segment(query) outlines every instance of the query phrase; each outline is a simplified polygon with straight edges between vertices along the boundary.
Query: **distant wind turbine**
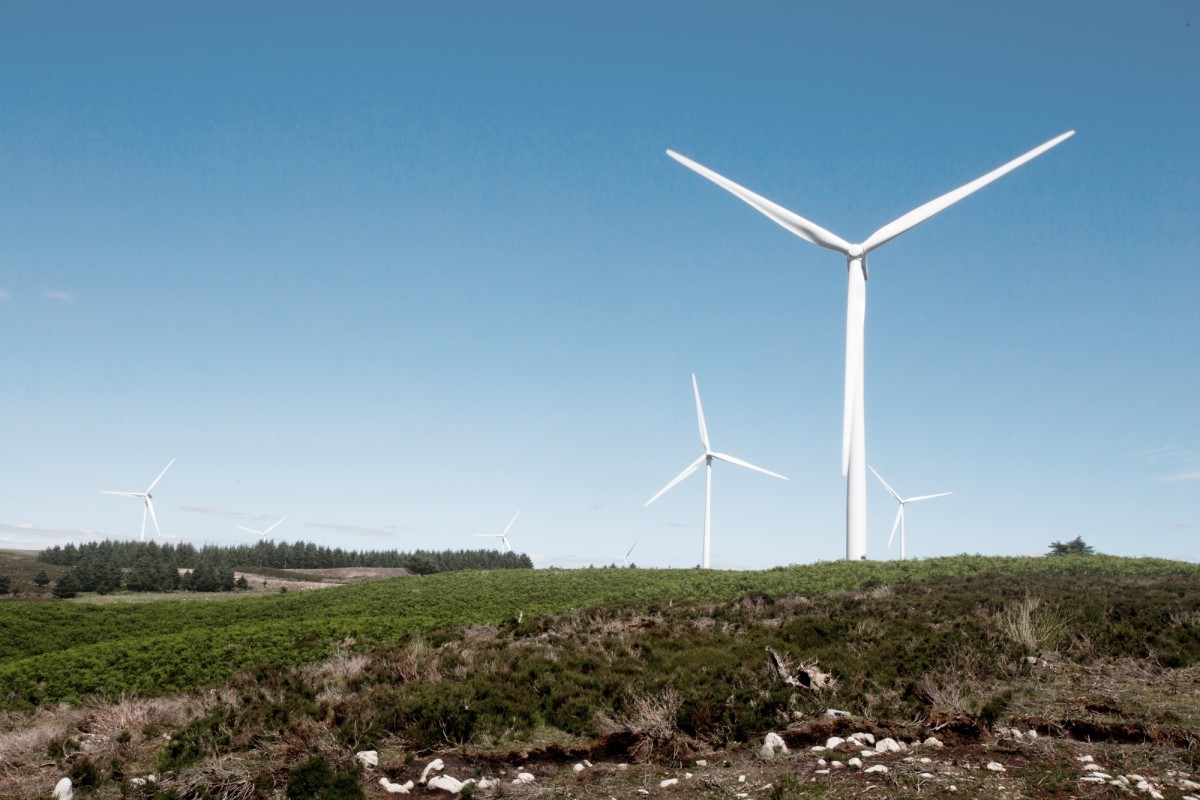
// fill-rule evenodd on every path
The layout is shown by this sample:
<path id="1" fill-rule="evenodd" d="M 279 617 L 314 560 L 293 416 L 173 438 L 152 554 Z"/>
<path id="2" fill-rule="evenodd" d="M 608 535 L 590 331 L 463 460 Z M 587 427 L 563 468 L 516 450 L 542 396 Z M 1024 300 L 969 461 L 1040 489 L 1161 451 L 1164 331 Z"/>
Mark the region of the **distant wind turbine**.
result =
<path id="1" fill-rule="evenodd" d="M 502 543 L 503 552 L 512 552 L 513 549 L 507 535 L 512 526 L 520 513 L 520 509 L 510 521 L 501 534 L 476 534 L 477 537 L 490 538 L 496 538 L 501 539 Z"/>
<path id="2" fill-rule="evenodd" d="M 635 548 L 639 540 L 635 540 L 633 544 L 629 549 L 622 557 L 624 567 L 628 567 L 630 562 L 629 561 L 629 557 Z"/>
<path id="3" fill-rule="evenodd" d="M 951 495 L 953 492 L 948 492 L 908 498 L 902 498 L 883 478 L 874 468 L 870 467 L 871 471 L 885 488 L 899 504 L 897 512 L 887 546 L 890 549 L 898 525 L 900 530 L 900 560 L 905 560 L 905 506 L 910 503 Z"/>
<path id="4" fill-rule="evenodd" d="M 702 567 L 706 569 L 710 567 L 711 530 L 710 512 L 711 508 L 712 464 L 714 458 L 784 480 L 788 478 L 729 455 L 713 451 L 711 448 L 700 399 L 696 377 L 693 372 L 692 377 L 701 442 L 705 451 L 681 473 L 643 505 L 647 507 L 657 499 L 694 472 L 704 463 L 706 467 L 704 530 L 702 557 Z"/>
<path id="5" fill-rule="evenodd" d="M 156 534 L 162 536 L 158 525 L 152 502 L 152 491 L 166 473 L 175 462 L 174 457 L 144 492 L 135 492 L 102 490 L 102 493 L 122 496 L 144 498 L 144 507 L 141 528 L 140 541 L 144 542 L 145 536 L 146 518 L 148 513 L 153 522 Z"/>
<path id="6" fill-rule="evenodd" d="M 865 421 L 863 389 L 866 259 L 868 253 L 1048 150 L 1073 135 L 1075 131 L 1068 131 L 977 179 L 922 205 L 882 227 L 861 243 L 852 244 L 812 222 L 772 202 L 671 150 L 666 151 L 669 156 L 735 195 L 784 228 L 810 242 L 846 255 L 848 280 L 842 462 L 842 471 L 847 477 L 846 557 L 850 560 L 866 559 L 866 480 Z"/>
<path id="7" fill-rule="evenodd" d="M 265 531 L 260 531 L 240 525 L 234 526 L 239 529 L 259 536 L 264 541 L 265 541 L 270 532 L 273 530 L 286 519 L 286 516 L 282 517 L 270 526 Z"/>

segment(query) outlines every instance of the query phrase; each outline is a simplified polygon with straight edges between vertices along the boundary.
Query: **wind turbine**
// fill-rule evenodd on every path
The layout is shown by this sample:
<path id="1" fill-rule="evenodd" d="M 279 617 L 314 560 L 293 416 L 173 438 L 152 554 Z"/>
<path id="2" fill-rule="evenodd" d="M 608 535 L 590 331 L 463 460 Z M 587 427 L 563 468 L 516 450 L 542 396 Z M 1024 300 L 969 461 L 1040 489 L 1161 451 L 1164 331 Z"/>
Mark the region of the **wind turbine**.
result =
<path id="1" fill-rule="evenodd" d="M 811 243 L 842 253 L 847 258 L 848 284 L 842 462 L 842 470 L 847 479 L 846 556 L 848 560 L 866 559 L 866 538 L 865 421 L 863 391 L 863 349 L 867 272 L 866 257 L 868 253 L 1055 146 L 1074 134 L 1073 129 L 1058 136 L 986 174 L 911 211 L 877 230 L 861 243 L 852 244 L 812 222 L 772 202 L 671 150 L 666 151 L 669 156 L 735 195 L 781 226 Z"/>
<path id="2" fill-rule="evenodd" d="M 897 513 L 888 542 L 887 547 L 890 548 L 898 525 L 900 530 L 900 560 L 905 560 L 905 506 L 910 503 L 946 496 L 953 493 L 949 492 L 906 498 L 902 498 L 883 478 L 874 468 L 870 467 L 871 471 L 899 504 Z"/>
<path id="3" fill-rule="evenodd" d="M 152 503 L 152 491 L 176 460 L 174 457 L 144 492 L 135 492 L 102 490 L 102 493 L 122 496 L 144 498 L 144 507 L 141 528 L 140 541 L 144 542 L 145 536 L 146 517 L 148 513 L 154 524 L 156 534 L 161 535 Z"/>
<path id="4" fill-rule="evenodd" d="M 240 525 L 236 525 L 237 528 L 244 531 L 258 535 L 265 543 L 268 534 L 286 519 L 286 516 L 279 519 L 265 530 L 261 531 L 256 530 Z"/>
<path id="5" fill-rule="evenodd" d="M 639 540 L 636 540 L 626 553 L 622 556 L 623 562 L 623 566 L 627 568 L 629 565 L 629 557 L 635 548 Z"/>
<path id="6" fill-rule="evenodd" d="M 520 511 L 519 509 L 501 534 L 476 534 L 477 537 L 490 538 L 498 538 L 502 540 L 503 552 L 512 552 L 513 549 L 507 537 L 507 534 L 519 515 Z"/>
<path id="7" fill-rule="evenodd" d="M 715 452 L 711 448 L 704 418 L 695 373 L 692 376 L 701 442 L 705 451 L 681 473 L 643 505 L 647 507 L 657 499 L 694 472 L 703 464 L 706 466 L 704 533 L 702 555 L 702 567 L 706 569 L 710 568 L 711 526 L 710 513 L 711 505 L 712 465 L 713 459 L 721 460 L 785 480 L 786 477 L 726 454 Z"/>

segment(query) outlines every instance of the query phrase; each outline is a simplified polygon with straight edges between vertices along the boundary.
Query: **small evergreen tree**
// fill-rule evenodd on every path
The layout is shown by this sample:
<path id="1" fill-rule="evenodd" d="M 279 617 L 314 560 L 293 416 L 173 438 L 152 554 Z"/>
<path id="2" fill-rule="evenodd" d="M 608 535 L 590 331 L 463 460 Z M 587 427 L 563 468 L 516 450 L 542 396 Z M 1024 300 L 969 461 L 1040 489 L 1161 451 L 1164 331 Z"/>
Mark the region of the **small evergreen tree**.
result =
<path id="1" fill-rule="evenodd" d="M 1077 536 L 1076 538 L 1068 542 L 1063 542 L 1055 541 L 1051 543 L 1050 550 L 1047 555 L 1059 556 L 1074 555 L 1090 555 L 1095 553 L 1095 549 L 1084 541 L 1081 536 Z"/>
<path id="2" fill-rule="evenodd" d="M 0 574 L 0 595 L 8 594 L 11 590 L 11 580 L 10 576 L 4 574 Z"/>
<path id="3" fill-rule="evenodd" d="M 75 574 L 74 569 L 69 569 L 60 576 L 52 592 L 53 596 L 63 599 L 73 598 L 81 591 L 80 584 Z"/>
<path id="4" fill-rule="evenodd" d="M 33 580 L 38 587 L 46 587 L 51 581 L 51 579 L 45 570 L 40 570 L 35 576 Z"/>

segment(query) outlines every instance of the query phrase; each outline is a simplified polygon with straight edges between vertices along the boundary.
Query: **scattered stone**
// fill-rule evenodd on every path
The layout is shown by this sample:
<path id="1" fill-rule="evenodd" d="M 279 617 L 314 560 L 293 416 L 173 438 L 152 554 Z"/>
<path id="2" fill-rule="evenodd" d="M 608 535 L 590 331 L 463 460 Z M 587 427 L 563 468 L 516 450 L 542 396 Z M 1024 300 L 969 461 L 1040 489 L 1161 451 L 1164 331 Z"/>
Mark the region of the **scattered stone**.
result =
<path id="1" fill-rule="evenodd" d="M 662 780 L 659 784 L 660 788 L 665 788 L 673 786 L 678 784 L 679 782 L 678 778 L 671 778 Z"/>
<path id="2" fill-rule="evenodd" d="M 1038 738 L 1039 735 L 1036 730 L 1032 729 L 1026 731 L 1025 736 L 1032 740 Z"/>
<path id="3" fill-rule="evenodd" d="M 860 758 L 855 757 L 849 759 L 847 763 L 850 767 L 858 769 L 862 767 L 862 762 Z"/>
<path id="4" fill-rule="evenodd" d="M 704 759 L 699 759 L 694 762 L 697 767 L 706 767 L 708 762 Z"/>
<path id="5" fill-rule="evenodd" d="M 581 773 L 586 769 L 582 763 L 577 763 L 573 765 L 572 769 L 575 774 Z"/>
<path id="6" fill-rule="evenodd" d="M 948 790 L 951 792 L 957 792 L 957 786 L 952 784 L 948 786 Z"/>
<path id="7" fill-rule="evenodd" d="M 785 742 L 778 734 L 771 732 L 766 735 L 760 752 L 763 757 L 770 758 L 779 753 L 787 754 L 789 751 Z"/>
<path id="8" fill-rule="evenodd" d="M 852 716 L 850 712 L 834 709 L 827 709 L 824 713 L 825 716 L 831 718 L 848 718 Z"/>
<path id="9" fill-rule="evenodd" d="M 893 752 L 900 752 L 902 748 L 894 739 L 889 737 L 878 740 L 875 744 L 876 751 L 880 753 Z"/>
<path id="10" fill-rule="evenodd" d="M 860 756 L 865 759 L 879 755 L 877 751 L 866 749 L 860 750 Z"/>
<path id="11" fill-rule="evenodd" d="M 827 775 L 831 773 L 831 770 L 826 768 L 827 769 L 818 769 L 814 771 L 814 774 L 821 775 Z"/>
<path id="12" fill-rule="evenodd" d="M 825 745 L 825 749 L 835 749 L 847 740 L 841 737 L 833 736 L 828 739 Z"/>
<path id="13" fill-rule="evenodd" d="M 876 764 L 863 771 L 866 773 L 885 773 L 889 771 L 888 767 L 883 764 Z"/>
<path id="14" fill-rule="evenodd" d="M 389 793 L 409 794 L 415 785 L 411 779 L 404 784 L 393 783 L 386 777 L 380 777 L 379 784 Z"/>
<path id="15" fill-rule="evenodd" d="M 586 759 L 585 758 L 582 762 L 586 768 L 593 768 L 593 763 Z"/>
<path id="16" fill-rule="evenodd" d="M 815 745 L 810 748 L 810 752 L 822 752 L 828 749 L 827 747 L 820 745 Z"/>
<path id="17" fill-rule="evenodd" d="M 830 767 L 835 770 L 839 770 L 845 768 L 845 764 L 840 761 L 835 760 L 830 763 Z"/>
<path id="18" fill-rule="evenodd" d="M 426 784 L 428 788 L 444 791 L 453 794 L 458 794 L 463 790 L 465 783 L 445 774 L 438 774 L 429 778 Z"/>
<path id="19" fill-rule="evenodd" d="M 1098 771 L 1102 769 L 1101 766 L 1093 762 L 1085 763 L 1082 768 L 1085 772 Z"/>
<path id="20" fill-rule="evenodd" d="M 685 772 L 684 777 L 686 779 L 691 779 L 693 776 L 693 774 L 689 772 Z"/>
<path id="21" fill-rule="evenodd" d="M 428 763 L 422 772 L 420 777 L 417 782 L 420 784 L 426 784 L 431 773 L 440 772 L 444 769 L 444 762 L 439 758 Z"/>
<path id="22" fill-rule="evenodd" d="M 923 746 L 936 748 L 939 749 L 945 746 L 943 744 L 938 738 L 931 736 L 923 741 Z"/>
<path id="23" fill-rule="evenodd" d="M 1179 788 L 1186 790 L 1193 790 L 1200 789 L 1200 784 L 1187 779 L 1179 779 Z"/>
<path id="24" fill-rule="evenodd" d="M 932 759 L 928 757 L 922 757 L 917 761 L 922 764 L 927 764 L 932 763 Z"/>
<path id="25" fill-rule="evenodd" d="M 73 795 L 72 780 L 68 777 L 63 777 L 56 785 L 51 796 L 56 800 L 72 800 Z"/>
<path id="26" fill-rule="evenodd" d="M 819 759 L 818 758 L 817 764 L 818 766 L 823 767 L 827 766 L 828 762 L 823 758 Z"/>
<path id="27" fill-rule="evenodd" d="M 377 751 L 372 750 L 370 751 L 360 751 L 356 753 L 356 757 L 364 766 L 373 768 L 378 766 L 378 755 Z"/>
<path id="28" fill-rule="evenodd" d="M 499 786 L 500 782 L 499 778 L 492 778 L 490 779 L 485 777 L 478 780 L 476 785 L 481 789 L 490 789 Z"/>
<path id="29" fill-rule="evenodd" d="M 1078 756 L 1075 760 L 1086 763 L 1095 761 L 1091 755 L 1084 755 Z"/>
<path id="30" fill-rule="evenodd" d="M 529 784 L 535 782 L 536 779 L 534 775 L 528 772 L 519 772 L 513 782 L 515 784 Z"/>
<path id="31" fill-rule="evenodd" d="M 1024 735 L 1021 731 L 1015 728 L 1010 728 L 1009 732 L 1012 737 L 1013 738 L 1019 741 L 1023 741 Z"/>
<path id="32" fill-rule="evenodd" d="M 873 734 L 868 732 L 857 732 L 852 734 L 847 738 L 861 742 L 865 742 L 870 745 L 874 746 L 876 740 Z"/>
<path id="33" fill-rule="evenodd" d="M 1005 772 L 1006 770 L 1004 766 L 998 762 L 993 761 L 986 764 L 986 769 L 996 772 Z"/>
<path id="34" fill-rule="evenodd" d="M 919 778 L 927 779 L 931 779 L 935 776 L 931 773 L 927 772 L 923 772 L 919 774 Z"/>

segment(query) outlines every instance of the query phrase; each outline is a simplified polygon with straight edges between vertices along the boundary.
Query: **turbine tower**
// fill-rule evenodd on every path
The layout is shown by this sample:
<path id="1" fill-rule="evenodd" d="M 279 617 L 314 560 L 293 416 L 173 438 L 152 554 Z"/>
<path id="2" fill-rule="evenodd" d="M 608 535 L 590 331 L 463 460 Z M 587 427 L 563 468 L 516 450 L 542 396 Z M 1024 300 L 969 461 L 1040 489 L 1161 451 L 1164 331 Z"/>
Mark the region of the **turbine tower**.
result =
<path id="1" fill-rule="evenodd" d="M 152 491 L 166 473 L 175 462 L 174 457 L 144 492 L 135 492 L 102 490 L 102 493 L 121 496 L 144 498 L 144 506 L 140 537 L 140 541 L 144 542 L 145 536 L 146 517 L 148 513 L 154 524 L 156 535 L 161 535 L 152 503 Z"/>
<path id="2" fill-rule="evenodd" d="M 692 376 L 701 442 L 705 452 L 693 462 L 687 468 L 644 504 L 646 508 L 657 499 L 694 472 L 704 463 L 706 467 L 704 530 L 702 557 L 702 567 L 706 569 L 710 568 L 711 528 L 710 512 L 711 508 L 712 464 L 714 458 L 785 480 L 785 477 L 729 455 L 715 452 L 711 448 L 704 418 L 695 373 Z"/>
<path id="3" fill-rule="evenodd" d="M 890 549 L 898 525 L 900 530 L 900 560 L 905 560 L 905 506 L 910 503 L 951 495 L 953 492 L 948 492 L 908 498 L 902 498 L 883 478 L 873 467 L 869 467 L 871 471 L 885 488 L 899 504 L 897 513 L 887 545 Z"/>
<path id="4" fill-rule="evenodd" d="M 513 552 L 513 549 L 507 537 L 507 534 L 519 515 L 520 511 L 519 509 L 510 521 L 501 534 L 474 534 L 478 537 L 489 538 L 497 538 L 502 540 L 502 552 Z"/>
<path id="5" fill-rule="evenodd" d="M 669 156 L 725 189 L 792 233 L 812 243 L 842 253 L 847 259 L 848 280 L 842 462 L 843 475 L 847 476 L 846 555 L 848 560 L 866 559 L 866 481 L 865 420 L 863 390 L 863 347 L 865 312 L 865 283 L 867 279 L 867 254 L 1060 143 L 1074 134 L 1073 129 L 1058 136 L 979 178 L 920 206 L 877 230 L 861 243 L 853 244 L 810 221 L 772 202 L 671 150 L 666 151 Z"/>

